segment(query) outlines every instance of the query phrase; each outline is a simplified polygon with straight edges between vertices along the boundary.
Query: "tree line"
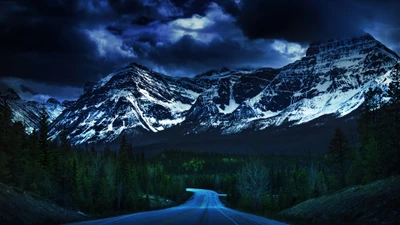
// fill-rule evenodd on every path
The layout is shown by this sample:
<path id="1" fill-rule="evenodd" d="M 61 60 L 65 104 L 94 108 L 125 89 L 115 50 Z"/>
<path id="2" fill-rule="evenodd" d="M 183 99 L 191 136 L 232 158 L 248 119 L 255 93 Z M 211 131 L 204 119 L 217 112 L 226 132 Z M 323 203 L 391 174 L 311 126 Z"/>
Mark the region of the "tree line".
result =
<path id="1" fill-rule="evenodd" d="M 127 142 L 125 135 L 121 139 L 120 148 L 113 151 L 107 145 L 102 149 L 96 149 L 96 145 L 86 145 L 85 147 L 71 146 L 68 141 L 65 129 L 61 131 L 57 140 L 50 141 L 48 135 L 49 124 L 47 115 L 43 107 L 40 122 L 40 129 L 31 134 L 27 134 L 21 122 L 12 123 L 12 113 L 5 100 L 1 109 L 0 126 L 0 182 L 41 196 L 66 207 L 80 210 L 87 213 L 128 212 L 149 209 L 150 205 L 149 194 L 162 196 L 176 201 L 185 191 L 184 183 L 179 183 L 180 177 L 174 174 L 165 174 L 162 168 L 147 163 L 143 152 L 135 155 L 131 144 Z"/>
<path id="2" fill-rule="evenodd" d="M 400 174 L 400 66 L 398 62 L 393 68 L 388 79 L 392 79 L 389 86 L 381 88 L 377 87 L 369 89 L 365 94 L 365 101 L 358 119 L 357 140 L 350 142 L 348 138 L 340 128 L 336 128 L 332 139 L 325 155 L 308 159 L 306 163 L 301 163 L 302 159 L 291 164 L 278 163 L 278 166 L 272 162 L 258 157 L 247 161 L 237 174 L 236 184 L 237 197 L 232 198 L 231 202 L 242 208 L 261 211 L 278 211 L 292 206 L 307 199 L 331 193 L 350 186 L 368 183 L 391 176 Z"/>

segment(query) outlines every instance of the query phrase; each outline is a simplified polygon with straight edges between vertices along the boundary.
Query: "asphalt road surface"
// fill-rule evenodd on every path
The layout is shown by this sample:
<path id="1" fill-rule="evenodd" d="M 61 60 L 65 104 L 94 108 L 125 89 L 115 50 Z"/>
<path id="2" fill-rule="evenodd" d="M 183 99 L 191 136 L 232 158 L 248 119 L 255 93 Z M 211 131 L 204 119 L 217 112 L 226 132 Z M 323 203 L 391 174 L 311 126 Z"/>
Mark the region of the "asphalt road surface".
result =
<path id="1" fill-rule="evenodd" d="M 146 225 L 217 225 L 286 225 L 287 224 L 271 220 L 251 214 L 241 212 L 227 208 L 219 201 L 218 195 L 215 191 L 200 189 L 188 188 L 187 191 L 194 192 L 194 195 L 185 203 L 179 206 L 165 209 L 138 213 L 104 219 L 80 222 L 81 223 L 72 223 L 78 225 L 100 225 L 113 224 Z"/>

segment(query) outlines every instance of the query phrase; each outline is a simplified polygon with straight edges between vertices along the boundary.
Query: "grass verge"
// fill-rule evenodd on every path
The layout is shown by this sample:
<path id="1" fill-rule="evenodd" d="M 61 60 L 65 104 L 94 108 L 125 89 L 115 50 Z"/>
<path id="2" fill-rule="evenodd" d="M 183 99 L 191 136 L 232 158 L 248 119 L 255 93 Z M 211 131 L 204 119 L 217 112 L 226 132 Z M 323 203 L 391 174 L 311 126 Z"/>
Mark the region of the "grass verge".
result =
<path id="1" fill-rule="evenodd" d="M 17 188 L 11 187 L 0 183 L 0 224 L 58 224 L 82 220 L 86 218 L 85 216 L 75 211 L 65 209 L 47 200 L 35 195 L 28 193 Z"/>
<path id="2" fill-rule="evenodd" d="M 261 216 L 294 225 L 376 225 L 398 225 L 400 220 L 400 175 L 386 179 L 373 182 L 369 184 L 350 187 L 336 192 L 333 194 L 311 199 L 308 200 L 281 212 L 273 212 L 253 211 L 232 206 L 224 197 L 219 197 L 221 201 L 228 207 L 241 211 Z"/>
<path id="3" fill-rule="evenodd" d="M 400 218 L 400 176 L 381 180 L 365 185 L 360 185 L 344 189 L 333 194 L 308 200 L 293 207 L 282 211 L 279 215 L 289 218 L 293 218 L 297 220 L 305 221 L 309 224 L 333 224 L 354 225 L 363 224 L 368 225 L 379 224 L 392 225 L 399 224 Z"/>

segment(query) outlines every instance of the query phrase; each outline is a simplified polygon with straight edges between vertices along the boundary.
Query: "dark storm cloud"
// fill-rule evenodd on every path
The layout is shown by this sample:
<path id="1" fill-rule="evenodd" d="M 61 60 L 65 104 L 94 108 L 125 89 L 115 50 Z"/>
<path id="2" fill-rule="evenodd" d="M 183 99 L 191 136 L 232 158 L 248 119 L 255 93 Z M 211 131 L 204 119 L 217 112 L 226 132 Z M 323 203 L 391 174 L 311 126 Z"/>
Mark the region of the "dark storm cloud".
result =
<path id="1" fill-rule="evenodd" d="M 400 18 L 399 14 L 400 10 L 400 1 L 396 0 L 363 0 L 365 1 L 357 0 L 358 4 L 363 11 L 366 15 L 366 19 L 368 22 L 364 24 L 365 30 L 373 35 L 373 36 L 393 50 L 396 51 L 400 56 Z"/>
<path id="2" fill-rule="evenodd" d="M 85 82 L 90 80 L 95 81 L 131 61 L 141 62 L 153 69 L 173 75 L 193 75 L 209 69 L 225 66 L 232 68 L 243 67 L 281 66 L 299 58 L 304 54 L 304 50 L 311 41 L 346 36 L 354 36 L 366 31 L 399 53 L 400 49 L 400 0 L 329 0 L 325 1 L 315 0 L 131 0 L 47 0 L 41 1 L 21 0 L 19 1 L 0 1 L 0 61 L 2 69 L 2 76 L 16 78 L 18 82 L 12 79 L 3 79 L 3 83 L 10 82 L 17 88 L 22 84 L 46 95 L 52 95 L 59 86 L 82 87 Z M 28 82 L 34 82 L 47 84 L 33 86 Z"/>
<path id="3" fill-rule="evenodd" d="M 9 78 L 0 78 L 0 92 L 6 90 L 7 88 L 11 88 L 23 99 L 28 100 L 32 100 L 40 102 L 44 102 L 51 97 L 58 99 L 60 101 L 75 99 L 79 97 L 83 92 L 82 88 L 73 87 L 64 85 L 52 85 L 25 79 L 15 78 Z"/>
<path id="4" fill-rule="evenodd" d="M 25 86 L 24 84 L 20 84 L 20 90 L 23 92 L 28 93 L 32 95 L 36 95 L 39 93 L 33 90 L 29 87 Z"/>
<path id="5" fill-rule="evenodd" d="M 247 37 L 252 38 L 261 38 L 284 39 L 290 41 L 306 43 L 312 41 L 341 36 L 351 36 L 356 35 L 362 31 L 359 26 L 360 20 L 359 15 L 353 13 L 354 6 L 351 1 L 343 0 L 330 1 L 310 0 L 299 1 L 295 0 L 241 0 L 241 10 L 237 17 L 237 23 Z"/>
<path id="6" fill-rule="evenodd" d="M 129 15 L 131 18 L 131 24 L 143 26 L 155 21 L 168 21 L 179 16 L 183 16 L 181 8 L 177 7 L 176 6 L 173 1 L 167 0 L 132 0 L 128 1 L 122 0 L 108 0 L 108 3 L 114 12 L 119 15 Z"/>
<path id="7" fill-rule="evenodd" d="M 121 35 L 123 34 L 123 30 L 119 28 L 112 26 L 107 26 L 106 29 L 110 32 L 115 35 Z"/>
<path id="8" fill-rule="evenodd" d="M 306 0 L 302 1 L 292 0 L 241 0 L 240 6 L 241 10 L 236 16 L 238 25 L 243 31 L 246 36 L 252 39 L 261 38 L 283 39 L 295 42 L 308 43 L 315 40 L 355 36 L 364 32 L 364 28 L 371 22 L 379 20 L 399 26 L 399 18 L 398 13 L 400 9 L 400 1 L 394 0 L 385 1 L 377 0 L 329 0 L 325 1 L 315 0 Z"/>
<path id="9" fill-rule="evenodd" d="M 205 15 L 205 13 L 207 10 L 210 3 L 214 2 L 221 6 L 224 10 L 226 12 L 232 15 L 237 15 L 239 12 L 239 8 L 237 4 L 236 4 L 234 0 L 173 0 L 170 2 L 173 2 L 175 6 L 176 6 L 182 9 L 183 13 L 183 17 L 190 17 L 195 14 L 201 15 Z"/>
<path id="10" fill-rule="evenodd" d="M 96 45 L 89 38 L 82 34 L 79 26 L 86 13 L 80 6 L 78 1 L 49 1 L 19 1 L 18 4 L 10 3 L 17 9 L 8 11 L 5 18 L 0 21 L 1 25 L 0 35 L 3 39 L 0 43 L 2 68 L 3 76 L 26 78 L 44 82 L 59 84 L 82 85 L 82 78 L 91 79 L 96 79 L 98 71 L 92 72 L 96 65 L 95 61 Z M 1 4 L 8 6 L 8 2 Z"/>
<path id="11" fill-rule="evenodd" d="M 226 40 L 214 39 L 209 43 L 204 43 L 195 39 L 189 35 L 186 35 L 174 44 L 160 46 L 152 48 L 149 52 L 143 53 L 148 55 L 148 57 L 139 57 L 139 59 L 148 59 L 151 61 L 143 60 L 140 62 L 145 64 L 158 71 L 177 76 L 192 76 L 210 69 L 228 67 L 232 69 L 239 68 L 250 68 L 268 66 L 273 66 L 277 67 L 289 62 L 288 59 L 278 54 L 274 50 L 267 48 L 260 48 L 260 46 L 269 44 L 268 42 L 262 41 L 250 43 L 243 43 L 233 40 Z"/>
<path id="12" fill-rule="evenodd" d="M 150 23 L 155 21 L 156 20 L 145 16 L 140 16 L 132 20 L 132 24 L 135 24 L 144 26 L 150 24 Z"/>
<path id="13" fill-rule="evenodd" d="M 125 0 L 109 0 L 108 2 L 111 7 L 116 13 L 121 14 L 128 14 L 140 12 L 145 9 L 145 7 L 143 3 L 143 1 L 137 0 L 123 1 Z"/>
<path id="14" fill-rule="evenodd" d="M 56 84 L 66 84 L 76 86 L 82 86 L 87 80 L 96 80 L 129 62 L 133 60 L 135 53 L 123 54 L 130 47 L 123 44 L 124 40 L 113 37 L 122 35 L 127 24 L 129 25 L 133 20 L 148 17 L 150 21 L 165 19 L 179 15 L 181 11 L 168 1 L 161 1 L 133 0 L 127 1 L 103 0 L 90 0 L 86 1 L 70 0 L 62 0 L 58 1 L 50 0 L 38 1 L 22 0 L 17 2 L 11 1 L 4 1 L 0 2 L 2 16 L 0 16 L 0 35 L 3 39 L 0 43 L 0 59 L 2 66 L 2 76 L 15 77 Z M 103 42 L 110 46 L 102 46 Z M 120 46 L 114 46 L 116 42 Z"/>
<path id="15" fill-rule="evenodd" d="M 185 17 L 163 24 L 151 24 L 145 30 L 140 31 L 136 28 L 126 30 L 126 35 L 135 37 L 140 36 L 132 41 L 126 40 L 129 45 L 133 46 L 134 52 L 138 55 L 137 61 L 146 65 L 154 69 L 171 75 L 186 76 L 192 76 L 210 69 L 219 68 L 225 66 L 230 68 L 249 67 L 253 68 L 270 66 L 277 67 L 285 65 L 302 56 L 305 52 L 301 45 L 294 46 L 298 48 L 289 52 L 284 50 L 278 51 L 272 47 L 274 40 L 250 40 L 243 35 L 239 28 L 236 27 L 234 18 L 221 5 L 214 3 L 209 3 L 206 9 L 201 10 L 201 14 L 196 14 L 189 17 Z M 285 49 L 287 43 L 283 43 Z"/>
<path id="16" fill-rule="evenodd" d="M 5 18 L 1 22 L 3 29 L 0 30 L 2 39 L 1 46 L 2 52 L 16 53 L 31 52 L 75 52 L 80 53 L 86 51 L 85 40 L 78 35 L 71 27 L 78 22 L 77 16 L 80 14 L 75 1 L 72 1 L 66 6 L 57 3 L 60 1 L 38 1 L 37 5 L 29 1 L 20 1 L 18 4 L 18 9 L 8 11 Z M 2 4 L 7 8 L 8 4 L 16 5 L 9 1 Z M 79 41 L 74 48 L 70 48 L 75 40 Z"/>

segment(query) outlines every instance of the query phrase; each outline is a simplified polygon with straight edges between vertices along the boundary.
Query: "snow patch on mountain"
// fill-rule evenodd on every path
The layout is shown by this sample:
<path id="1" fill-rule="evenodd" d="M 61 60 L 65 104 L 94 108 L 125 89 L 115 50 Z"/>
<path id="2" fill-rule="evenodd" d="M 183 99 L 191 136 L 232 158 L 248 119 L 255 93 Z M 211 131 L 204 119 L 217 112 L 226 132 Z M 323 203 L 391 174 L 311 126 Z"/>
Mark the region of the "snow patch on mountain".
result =
<path id="1" fill-rule="evenodd" d="M 4 101 L 6 101 L 11 110 L 12 114 L 12 122 L 21 122 L 25 127 L 27 133 L 31 133 L 35 130 L 39 130 L 39 123 L 42 112 L 43 107 L 48 118 L 48 122 L 51 123 L 61 114 L 66 107 L 62 105 L 59 101 L 53 98 L 49 98 L 45 103 L 41 103 L 34 101 L 26 101 L 20 98 L 20 97 L 13 89 L 9 89 L 4 92 L 0 94 L 0 99 L 3 99 L 0 102 L 0 106 L 4 105 Z"/>
<path id="2" fill-rule="evenodd" d="M 219 112 L 225 114 L 229 114 L 231 113 L 238 108 L 239 104 L 237 104 L 233 96 L 233 87 L 235 83 L 236 82 L 232 81 L 230 82 L 229 93 L 230 91 L 229 98 L 229 103 L 228 105 L 224 105 L 224 109 L 221 109 L 220 105 L 219 107 L 218 105 Z"/>
<path id="3" fill-rule="evenodd" d="M 390 81 L 390 70 L 400 57 L 368 34 L 357 38 L 341 39 L 312 43 L 308 49 L 305 57 L 279 69 L 263 68 L 254 70 L 244 69 L 233 70 L 226 68 L 208 71 L 191 78 L 168 77 L 135 63 L 113 73 L 95 83 L 89 82 L 85 87 L 85 93 L 70 107 L 63 111 L 53 124 L 51 133 L 54 139 L 61 127 L 67 127 L 71 141 L 77 143 L 104 141 L 112 141 L 125 132 L 134 135 L 143 134 L 147 132 L 156 133 L 178 125 L 185 125 L 182 134 L 196 134 L 214 129 L 218 130 L 223 134 L 239 133 L 246 130 L 257 131 L 273 126 L 280 126 L 288 122 L 293 126 L 309 122 L 324 115 L 332 115 L 339 117 L 347 115 L 359 107 L 364 101 L 363 95 L 369 88 L 388 85 Z"/>

